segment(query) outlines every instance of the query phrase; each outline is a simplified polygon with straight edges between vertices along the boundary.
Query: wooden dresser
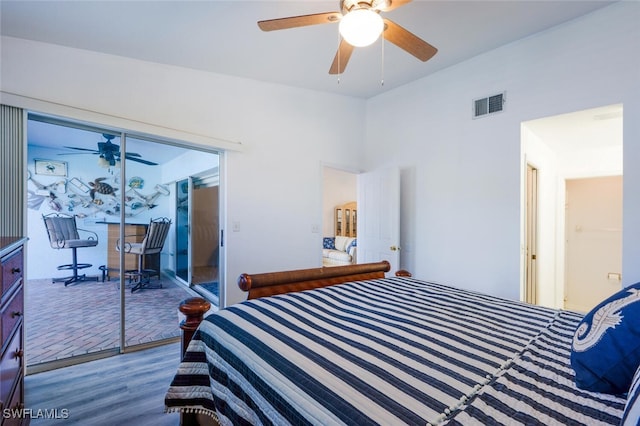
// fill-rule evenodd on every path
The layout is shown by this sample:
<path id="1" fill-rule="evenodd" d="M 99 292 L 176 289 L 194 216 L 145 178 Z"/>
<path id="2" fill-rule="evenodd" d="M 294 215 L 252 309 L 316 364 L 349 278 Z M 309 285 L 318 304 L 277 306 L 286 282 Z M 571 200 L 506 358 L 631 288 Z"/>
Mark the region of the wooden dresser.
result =
<path id="1" fill-rule="evenodd" d="M 2 296 L 0 305 L 1 323 L 0 327 L 2 346 L 0 366 L 0 407 L 0 425 L 14 425 L 27 424 L 29 419 L 20 419 L 20 410 L 24 408 L 24 380 L 23 376 L 24 368 L 24 336 L 23 332 L 24 304 L 24 246 L 25 238 L 13 237 L 0 237 L 0 264 Z M 15 418 L 11 413 L 16 413 Z"/>

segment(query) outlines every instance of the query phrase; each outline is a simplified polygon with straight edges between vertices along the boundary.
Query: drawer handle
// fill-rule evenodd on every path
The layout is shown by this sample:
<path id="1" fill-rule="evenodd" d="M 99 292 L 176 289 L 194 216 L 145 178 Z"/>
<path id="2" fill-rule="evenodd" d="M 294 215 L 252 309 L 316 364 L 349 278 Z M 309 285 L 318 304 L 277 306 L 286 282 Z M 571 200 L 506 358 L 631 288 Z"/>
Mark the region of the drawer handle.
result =
<path id="1" fill-rule="evenodd" d="M 12 268 L 11 271 L 12 274 L 18 274 L 22 272 L 21 269 L 22 268 L 17 267 L 19 268 Z"/>
<path id="2" fill-rule="evenodd" d="M 11 313 L 11 318 L 19 317 L 22 316 L 22 312 L 18 311 L 15 311 Z"/>

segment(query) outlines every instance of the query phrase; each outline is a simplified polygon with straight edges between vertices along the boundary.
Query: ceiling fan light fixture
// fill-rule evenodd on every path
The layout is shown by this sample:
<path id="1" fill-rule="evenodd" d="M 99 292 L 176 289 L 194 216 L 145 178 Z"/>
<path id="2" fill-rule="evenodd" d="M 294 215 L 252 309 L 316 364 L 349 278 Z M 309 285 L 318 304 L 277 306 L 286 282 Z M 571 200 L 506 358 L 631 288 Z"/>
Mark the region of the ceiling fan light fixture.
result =
<path id="1" fill-rule="evenodd" d="M 103 168 L 108 168 L 110 165 L 109 161 L 106 159 L 104 155 L 100 155 L 98 159 L 98 165 Z"/>
<path id="2" fill-rule="evenodd" d="M 367 46 L 375 42 L 383 31 L 384 23 L 380 14 L 368 8 L 361 8 L 352 10 L 341 19 L 339 25 L 339 31 L 342 37 L 351 45 L 357 47 L 362 47 Z"/>

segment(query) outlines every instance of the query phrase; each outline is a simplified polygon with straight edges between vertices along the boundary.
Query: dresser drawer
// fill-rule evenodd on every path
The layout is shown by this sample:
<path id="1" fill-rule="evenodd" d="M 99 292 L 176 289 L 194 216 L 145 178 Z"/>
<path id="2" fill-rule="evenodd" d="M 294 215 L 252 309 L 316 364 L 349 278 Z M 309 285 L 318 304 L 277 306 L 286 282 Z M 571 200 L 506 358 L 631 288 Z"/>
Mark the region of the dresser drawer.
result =
<path id="1" fill-rule="evenodd" d="M 12 391 L 16 382 L 20 380 L 23 364 L 23 360 L 22 329 L 20 328 L 13 336 L 2 354 L 2 357 L 0 361 L 0 399 L 4 402 L 12 400 Z"/>
<path id="2" fill-rule="evenodd" d="M 6 341 L 11 335 L 13 330 L 18 326 L 23 315 L 23 287 L 21 286 L 17 292 L 13 292 L 12 298 L 4 304 L 0 313 L 1 317 L 1 335 L 2 348 L 4 348 Z"/>
<path id="3" fill-rule="evenodd" d="M 18 249 L 1 259 L 2 278 L 2 291 L 3 295 L 18 281 L 23 278 L 23 253 L 22 249 Z"/>
<path id="4" fill-rule="evenodd" d="M 2 417 L 2 426 L 9 426 L 26 424 L 26 420 L 23 418 L 25 413 L 21 410 L 24 408 L 23 399 L 23 382 L 22 377 L 20 377 L 9 402 L 5 404 L 4 410 L 9 410 L 8 412 L 3 410 Z"/>

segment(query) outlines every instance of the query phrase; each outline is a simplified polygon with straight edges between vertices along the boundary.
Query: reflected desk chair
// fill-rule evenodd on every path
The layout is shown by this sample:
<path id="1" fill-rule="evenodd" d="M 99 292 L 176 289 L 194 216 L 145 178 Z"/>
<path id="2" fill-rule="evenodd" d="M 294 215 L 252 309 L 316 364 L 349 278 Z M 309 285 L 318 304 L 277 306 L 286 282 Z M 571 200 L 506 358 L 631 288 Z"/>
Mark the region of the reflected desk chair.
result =
<path id="1" fill-rule="evenodd" d="M 141 242 L 128 242 L 125 235 L 125 242 L 121 245 L 119 240 L 116 247 L 119 252 L 122 247 L 124 253 L 138 255 L 138 269 L 125 271 L 125 273 L 134 284 L 131 290 L 132 293 L 143 288 L 162 288 L 161 282 L 156 286 L 150 286 L 152 275 L 161 273 L 152 269 L 145 269 L 143 265 L 145 255 L 157 254 L 161 252 L 171 224 L 171 220 L 167 218 L 159 218 L 157 219 L 151 219 L 144 238 Z"/>
<path id="2" fill-rule="evenodd" d="M 72 276 L 61 278 L 54 278 L 52 282 L 64 282 L 65 286 L 73 283 L 85 281 L 97 281 L 98 277 L 88 277 L 84 274 L 80 275 L 78 271 L 92 266 L 92 264 L 84 263 L 78 263 L 77 256 L 77 248 L 95 247 L 98 243 L 98 238 L 95 232 L 77 228 L 76 217 L 57 213 L 53 213 L 48 215 L 43 215 L 43 218 L 51 247 L 55 249 L 71 249 L 72 253 L 72 263 L 58 266 L 57 270 L 70 270 L 74 272 Z M 80 231 L 88 235 L 84 238 L 81 238 Z"/>

